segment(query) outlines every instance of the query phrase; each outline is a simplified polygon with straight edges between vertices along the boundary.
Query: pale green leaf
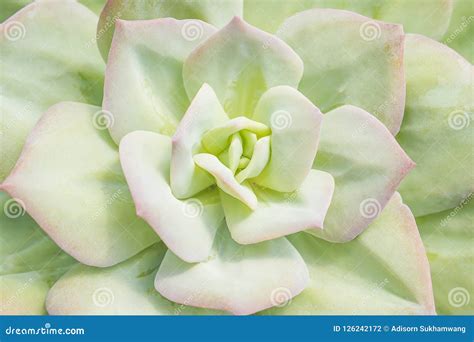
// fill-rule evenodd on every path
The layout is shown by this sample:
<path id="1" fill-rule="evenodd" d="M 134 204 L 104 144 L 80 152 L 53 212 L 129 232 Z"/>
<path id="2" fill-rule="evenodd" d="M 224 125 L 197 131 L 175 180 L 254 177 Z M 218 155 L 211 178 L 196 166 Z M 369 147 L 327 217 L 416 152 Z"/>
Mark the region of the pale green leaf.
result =
<path id="1" fill-rule="evenodd" d="M 140 20 L 160 18 L 193 19 L 198 19 L 208 23 L 217 27 L 222 27 L 235 16 L 241 16 L 243 9 L 242 0 L 209 0 L 189 1 L 163 0 L 109 0 L 101 14 L 97 30 L 98 42 L 99 48 L 106 61 L 108 55 L 114 33 L 116 21 L 119 19 L 128 20 Z M 192 39 L 198 39 L 203 33 L 202 25 L 195 23 L 188 26 L 184 31 Z"/>
<path id="2" fill-rule="evenodd" d="M 278 38 L 249 25 L 236 16 L 230 23 L 193 51 L 184 63 L 183 72 L 184 83 L 188 95 L 191 99 L 205 82 L 213 88 L 225 110 L 230 117 L 245 116 L 251 117 L 255 106 L 259 98 L 267 89 L 279 85 L 297 86 L 301 78 L 303 71 L 302 61 L 288 45 Z"/>
<path id="3" fill-rule="evenodd" d="M 233 241 L 224 224 L 218 232 L 213 249 L 213 253 L 207 261 L 195 264 L 185 263 L 170 251 L 166 253 L 155 280 L 155 287 L 163 296 L 175 302 L 193 306 L 228 311 L 234 314 L 251 314 L 275 305 L 274 293 L 283 287 L 289 294 L 290 298 L 299 294 L 305 287 L 309 280 L 306 267 L 301 257 L 296 250 L 286 239 L 282 238 L 251 245 L 240 245 Z"/>
<path id="4" fill-rule="evenodd" d="M 385 126 L 373 116 L 359 108 L 351 106 L 343 106 L 326 114 L 323 121 L 319 148 L 313 168 L 331 173 L 335 180 L 335 189 L 332 201 L 324 223 L 324 231 L 312 231 L 312 233 L 327 240 L 335 242 L 345 242 L 353 239 L 365 229 L 369 223 L 378 216 L 395 191 L 399 183 L 412 168 L 414 164 L 401 148 Z"/>
<path id="5" fill-rule="evenodd" d="M 358 106 L 371 113 L 384 123 L 394 135 L 398 132 L 403 116 L 405 96 L 405 83 L 403 65 L 403 28 L 399 25 L 374 21 L 369 18 L 351 12 L 328 9 L 313 9 L 294 15 L 285 21 L 278 35 L 294 49 L 304 62 L 304 74 L 298 89 L 325 113 L 336 107 L 347 104 Z"/>
<path id="6" fill-rule="evenodd" d="M 416 218 L 427 253 L 430 264 L 437 312 L 443 315 L 470 315 L 474 314 L 474 274 L 473 270 L 474 258 L 474 201 L 472 201 L 472 193 L 454 208 L 438 213 Z"/>
<path id="7" fill-rule="evenodd" d="M 282 307 L 263 312 L 264 314 L 295 315 L 342 315 L 384 315 L 435 314 L 429 266 L 425 251 L 416 226 L 415 220 L 408 207 L 402 203 L 400 195 L 396 193 L 379 217 L 371 224 L 367 230 L 353 241 L 342 244 L 335 244 L 323 241 L 306 233 L 300 233 L 289 238 L 290 242 L 294 245 L 304 258 L 310 273 L 310 284 L 300 295 L 292 299 L 286 297 L 280 303 Z"/>
<path id="8" fill-rule="evenodd" d="M 416 216 L 426 215 L 454 207 L 474 189 L 474 174 L 472 170 L 474 163 L 474 155 L 472 147 L 474 143 L 474 124 L 472 124 L 474 109 L 474 87 L 473 80 L 474 70 L 472 65 L 454 51 L 442 44 L 422 36 L 414 35 L 406 35 L 405 58 L 407 85 L 407 97 L 404 121 L 397 139 L 406 152 L 418 164 L 412 173 L 401 183 L 400 192 Z"/>
<path id="9" fill-rule="evenodd" d="M 184 260 L 188 262 L 198 262 L 206 259 L 209 255 L 216 231 L 223 220 L 223 213 L 217 189 L 211 188 L 185 200 L 178 199 L 173 195 L 170 184 L 171 141 L 169 137 L 152 132 L 140 131 L 135 131 L 124 137 L 120 145 L 120 161 L 137 209 L 138 216 L 143 217 L 171 250 Z"/>
<path id="10" fill-rule="evenodd" d="M 217 29 L 201 21 L 177 20 L 170 18 L 142 21 L 117 21 L 115 33 L 111 48 L 106 70 L 104 93 L 103 109 L 109 111 L 115 122 L 108 127 L 114 140 L 118 144 L 123 136 L 135 130 L 148 130 L 168 135 L 172 134 L 189 105 L 189 101 L 184 88 L 182 74 L 183 63 L 193 49 L 208 38 Z M 185 30 L 192 25 L 197 25 L 201 31 L 200 35 L 192 39 L 186 35 Z"/>
<path id="11" fill-rule="evenodd" d="M 57 282 L 49 292 L 46 303 L 49 314 L 56 315 L 186 315 L 221 314 L 217 311 L 199 309 L 171 302 L 161 296 L 154 288 L 154 280 L 156 272 L 166 251 L 164 244 L 160 243 L 149 248 L 128 260 L 109 268 L 97 268 L 84 265 L 78 265 L 72 269 Z"/>
<path id="12" fill-rule="evenodd" d="M 330 174 L 322 171 L 311 170 L 297 191 L 284 193 L 254 185 L 252 189 L 258 201 L 257 207 L 252 210 L 240 201 L 224 193 L 221 193 L 222 203 L 228 227 L 233 239 L 241 244 L 250 244 L 273 239 L 308 229 L 323 230 L 325 216 L 330 205 L 334 189 L 334 179 Z"/>
<path id="13" fill-rule="evenodd" d="M 79 101 L 92 104 L 100 104 L 102 100 L 103 76 L 104 64 L 97 50 L 95 39 L 95 29 L 98 18 L 90 10 L 75 2 L 69 1 L 44 1 L 31 4 L 19 11 L 0 26 L 0 110 L 1 114 L 0 127 L 0 182 L 6 177 L 17 161 L 28 134 L 43 112 L 49 107 L 60 101 Z"/>
<path id="14" fill-rule="evenodd" d="M 109 266 L 125 260 L 156 241 L 158 237 L 149 226 L 135 215 L 135 209 L 119 163 L 119 154 L 106 129 L 98 124 L 103 113 L 99 107 L 71 102 L 62 102 L 52 107 L 46 112 L 30 134 L 15 169 L 1 185 L 3 190 L 24 203 L 26 210 L 48 235 L 64 250 L 82 263 L 97 266 Z"/>

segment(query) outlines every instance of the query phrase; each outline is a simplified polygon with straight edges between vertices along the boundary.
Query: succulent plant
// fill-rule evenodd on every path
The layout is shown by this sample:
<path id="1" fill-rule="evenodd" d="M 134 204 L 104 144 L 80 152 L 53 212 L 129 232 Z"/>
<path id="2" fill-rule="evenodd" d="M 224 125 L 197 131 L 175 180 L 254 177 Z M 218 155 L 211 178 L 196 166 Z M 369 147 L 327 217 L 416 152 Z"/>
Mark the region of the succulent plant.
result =
<path id="1" fill-rule="evenodd" d="M 269 0 L 141 1 L 109 0 L 100 11 L 100 2 L 87 1 L 83 3 L 100 12 L 100 18 L 79 2 L 56 0 L 28 3 L 11 1 L 0 14 L 5 20 L 0 38 L 2 98 L 0 185 L 3 208 L 0 287 L 3 313 L 38 314 L 402 314 L 473 313 L 470 295 L 474 286 L 468 271 L 473 262 L 472 229 L 473 154 L 472 149 L 473 69 L 466 34 L 472 17 L 464 1 L 379 1 Z"/>

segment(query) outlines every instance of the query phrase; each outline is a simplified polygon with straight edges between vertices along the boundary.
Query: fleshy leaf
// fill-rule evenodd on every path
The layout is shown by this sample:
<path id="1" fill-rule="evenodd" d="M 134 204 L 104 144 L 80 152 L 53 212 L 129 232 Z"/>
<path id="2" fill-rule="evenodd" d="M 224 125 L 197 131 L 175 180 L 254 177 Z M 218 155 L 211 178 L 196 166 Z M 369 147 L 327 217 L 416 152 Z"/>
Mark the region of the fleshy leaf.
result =
<path id="1" fill-rule="evenodd" d="M 261 138 L 255 142 L 253 153 L 247 165 L 237 175 L 236 173 L 235 179 L 240 183 L 250 178 L 253 178 L 259 175 L 263 170 L 267 164 L 270 158 L 270 136 L 265 137 Z"/>
<path id="2" fill-rule="evenodd" d="M 256 185 L 252 188 L 258 200 L 258 205 L 253 211 L 239 201 L 221 192 L 222 202 L 228 227 L 233 239 L 241 244 L 250 244 L 272 239 L 287 235 L 307 229 L 319 230 L 323 228 L 324 218 L 329 207 L 334 189 L 334 179 L 330 174 L 322 171 L 311 170 L 299 189 L 291 193 L 282 193 L 269 189 L 261 188 Z"/>
<path id="3" fill-rule="evenodd" d="M 187 198 L 192 196 L 208 187 L 214 183 L 214 179 L 206 172 L 196 166 L 193 160 L 193 154 L 197 152 L 202 148 L 201 141 L 203 134 L 214 127 L 223 124 L 229 119 L 219 102 L 212 88 L 208 85 L 204 84 L 196 95 L 177 128 L 175 133 L 172 138 L 171 173 L 170 178 L 170 182 L 173 193 L 177 198 Z"/>
<path id="4" fill-rule="evenodd" d="M 219 160 L 225 164 L 234 174 L 239 167 L 245 167 L 243 159 L 249 161 L 249 159 L 243 156 L 243 151 L 244 149 L 243 144 L 243 140 L 241 137 L 242 131 L 241 134 L 235 134 L 231 136 L 228 149 L 222 152 L 219 156 Z"/>
<path id="5" fill-rule="evenodd" d="M 275 305 L 274 293 L 283 288 L 290 298 L 299 294 L 305 287 L 309 280 L 306 267 L 301 257 L 293 246 L 284 238 L 276 239 L 258 244 L 242 246 L 233 241 L 224 225 L 218 232 L 211 257 L 207 261 L 195 264 L 185 263 L 170 251 L 166 253 L 155 280 L 155 287 L 163 296 L 175 302 L 194 306 L 228 311 L 234 314 L 251 314 Z"/>
<path id="6" fill-rule="evenodd" d="M 396 193 L 380 216 L 371 224 L 367 230 L 353 241 L 343 244 L 334 244 L 315 238 L 304 232 L 288 238 L 302 255 L 310 272 L 310 284 L 298 297 L 281 302 L 282 307 L 262 312 L 265 314 L 292 315 L 318 314 L 325 315 L 340 314 L 349 315 L 380 315 L 435 314 L 429 266 L 425 251 L 416 226 L 415 220 L 408 207 L 402 203 L 400 195 Z"/>
<path id="7" fill-rule="evenodd" d="M 424 1 L 402 0 L 384 0 L 384 3 L 379 7 L 380 0 L 374 0 L 372 7 L 373 15 L 370 16 L 383 21 L 402 24 L 406 32 L 419 34 L 427 36 L 433 39 L 441 39 L 446 32 L 448 28 L 453 10 L 453 0 L 436 0 Z"/>
<path id="8" fill-rule="evenodd" d="M 145 222 L 136 217 L 133 202 L 128 191 L 119 163 L 118 152 L 107 131 L 97 124 L 99 114 L 103 114 L 99 107 L 70 102 L 62 102 L 52 107 L 46 112 L 30 134 L 20 157 L 13 171 L 1 186 L 3 190 L 24 203 L 26 210 L 51 238 L 65 251 L 84 264 L 96 266 L 110 266 L 130 257 L 156 241 L 156 235 Z"/>
<path id="9" fill-rule="evenodd" d="M 318 108 L 314 106 L 311 102 L 295 89 L 287 86 L 281 86 L 272 88 L 262 95 L 256 107 L 253 119 L 263 123 L 272 128 L 271 141 L 271 158 L 267 166 L 263 171 L 254 181 L 262 186 L 283 192 L 291 192 L 297 189 L 307 176 L 313 163 L 318 145 L 322 115 Z"/>
<path id="10" fill-rule="evenodd" d="M 173 195 L 170 186 L 171 139 L 166 136 L 151 132 L 141 131 L 134 131 L 123 138 L 120 145 L 120 159 L 125 176 L 137 208 L 137 215 L 145 219 L 170 249 L 186 262 L 198 262 L 204 260 L 208 257 L 213 244 L 215 233 L 223 219 L 223 213 L 218 193 L 213 187 L 191 198 L 180 200 Z"/>
<path id="11" fill-rule="evenodd" d="M 71 266 L 75 263 L 74 259 L 61 251 L 59 247 L 51 241 L 25 211 L 24 204 L 19 200 L 8 197 L 6 193 L 0 192 L 0 232 L 0 314 L 37 314 L 45 314 L 44 301 L 51 284 Z"/>
<path id="12" fill-rule="evenodd" d="M 29 4 L 32 0 L 5 0 L 1 2 L 3 3 L 0 7 L 0 22 L 2 22 L 8 18 L 23 7 Z"/>
<path id="13" fill-rule="evenodd" d="M 231 170 L 224 165 L 216 156 L 206 153 L 199 154 L 196 154 L 193 159 L 198 166 L 211 174 L 215 179 L 217 186 L 223 191 L 237 199 L 253 210 L 257 205 L 257 199 L 247 183 L 240 184 L 235 178 Z"/>
<path id="14" fill-rule="evenodd" d="M 466 58 L 471 64 L 474 63 L 474 52 L 472 38 L 474 35 L 474 27 L 473 23 L 474 19 L 474 6 L 471 0 L 456 0 L 452 2 L 454 6 L 449 27 L 443 39 L 443 43 L 446 44 L 453 49 Z"/>
<path id="15" fill-rule="evenodd" d="M 229 117 L 244 116 L 250 117 L 257 102 L 262 93 L 272 87 L 279 85 L 285 85 L 297 87 L 303 72 L 303 65 L 301 60 L 289 46 L 278 38 L 249 25 L 236 16 L 230 23 L 193 51 L 184 63 L 183 74 L 184 83 L 188 96 L 192 99 L 203 83 L 207 83 L 215 90 L 218 97 Z"/>
<path id="16" fill-rule="evenodd" d="M 241 16 L 243 9 L 242 0 L 215 0 L 181 1 L 178 3 L 174 0 L 149 0 L 145 1 L 127 0 L 109 0 L 101 14 L 97 30 L 99 50 L 106 61 L 114 33 L 116 21 L 119 19 L 128 20 L 137 20 L 161 18 L 169 17 L 179 19 L 198 19 L 208 23 L 217 27 L 222 27 L 234 16 Z M 203 27 L 198 21 L 194 21 L 183 30 L 189 38 L 191 40 L 203 34 Z"/>
<path id="17" fill-rule="evenodd" d="M 361 109 L 353 106 L 342 106 L 326 114 L 323 121 L 319 148 L 313 168 L 331 173 L 335 180 L 335 192 L 325 222 L 325 229 L 321 231 L 311 231 L 317 236 L 332 242 L 343 242 L 351 240 L 361 233 L 370 222 L 379 214 L 393 194 L 404 177 L 415 165 L 401 148 L 385 126 L 373 116 Z"/>
<path id="18" fill-rule="evenodd" d="M 375 21 L 352 12 L 328 9 L 313 9 L 295 15 L 285 21 L 278 35 L 294 49 L 304 62 L 304 75 L 298 89 L 325 113 L 345 103 L 358 106 L 373 114 L 388 127 L 394 135 L 398 132 L 403 116 L 405 96 L 405 85 L 403 65 L 403 31 L 402 26 Z"/>
<path id="19" fill-rule="evenodd" d="M 472 272 L 474 260 L 474 237 L 473 233 L 474 207 L 473 195 L 472 193 L 454 208 L 438 213 L 417 218 L 417 222 L 427 253 L 431 269 L 437 312 L 443 315 L 472 315 L 474 311 L 474 280 Z"/>
<path id="20" fill-rule="evenodd" d="M 243 116 L 239 116 L 239 117 L 232 119 L 217 127 L 215 127 L 204 134 L 202 138 L 203 147 L 211 153 L 218 154 L 224 150 L 228 143 L 230 137 L 236 133 L 245 130 L 260 136 L 268 135 L 270 131 L 269 127 L 259 122 L 255 121 Z"/>
<path id="21" fill-rule="evenodd" d="M 0 192 L 0 207 L 2 210 L 0 213 L 0 274 L 23 273 L 42 270 L 59 269 L 67 267 L 74 263 L 74 259 L 62 252 L 60 248 L 45 234 L 31 217 L 27 214 L 25 209 L 26 205 L 20 199 L 10 198 L 5 192 Z"/>
<path id="22" fill-rule="evenodd" d="M 184 60 L 197 45 L 207 39 L 217 29 L 203 22 L 167 18 L 144 21 L 128 21 L 118 20 L 106 70 L 103 108 L 112 114 L 114 120 L 113 124 L 108 128 L 117 144 L 124 135 L 135 130 L 148 130 L 164 134 L 171 135 L 174 131 L 189 104 L 182 78 L 182 69 Z M 189 39 L 184 32 L 189 25 L 200 25 L 202 32 L 196 39 Z"/>
<path id="23" fill-rule="evenodd" d="M 56 315 L 177 315 L 220 314 L 220 312 L 189 307 L 171 302 L 161 296 L 154 288 L 154 277 L 165 253 L 166 248 L 163 243 L 152 246 L 128 260 L 109 268 L 97 268 L 84 265 L 78 265 L 72 269 L 61 278 L 56 283 L 49 292 L 46 303 L 49 314 Z"/>
<path id="24" fill-rule="evenodd" d="M 52 105 L 61 101 L 80 101 L 99 105 L 102 99 L 103 76 L 104 64 L 97 50 L 94 39 L 97 17 L 85 7 L 73 1 L 44 1 L 33 3 L 19 11 L 0 26 L 0 110 L 2 118 L 0 122 L 0 182 L 8 175 L 18 159 L 28 134 L 44 111 Z"/>
<path id="25" fill-rule="evenodd" d="M 3 0 L 0 9 L 0 22 L 5 20 L 23 7 L 33 2 L 35 0 Z M 77 0 L 98 15 L 101 12 L 106 0 Z M 53 2 L 54 0 L 47 0 Z M 63 1 L 61 0 L 55 0 L 57 1 Z"/>
<path id="26" fill-rule="evenodd" d="M 407 84 L 407 99 L 404 122 L 397 139 L 408 154 L 418 165 L 401 184 L 400 191 L 408 205 L 412 208 L 416 217 L 442 211 L 454 207 L 470 193 L 474 191 L 474 175 L 472 171 L 474 160 L 472 145 L 474 132 L 472 123 L 474 110 L 473 66 L 457 53 L 442 44 L 418 35 L 407 35 L 405 50 L 405 57 Z"/>
<path id="27" fill-rule="evenodd" d="M 437 39 L 441 38 L 448 27 L 452 11 L 452 0 L 431 0 L 427 1 L 405 0 L 296 0 L 292 1 L 284 0 L 244 0 L 244 18 L 250 23 L 269 32 L 276 32 L 285 28 L 280 26 L 286 18 L 299 12 L 313 8 L 329 8 L 352 11 L 379 20 L 401 24 L 407 32 L 422 34 Z"/>
<path id="28" fill-rule="evenodd" d="M 103 9 L 105 4 L 106 4 L 106 0 L 77 0 L 81 3 L 86 6 L 91 10 L 99 16 Z"/>

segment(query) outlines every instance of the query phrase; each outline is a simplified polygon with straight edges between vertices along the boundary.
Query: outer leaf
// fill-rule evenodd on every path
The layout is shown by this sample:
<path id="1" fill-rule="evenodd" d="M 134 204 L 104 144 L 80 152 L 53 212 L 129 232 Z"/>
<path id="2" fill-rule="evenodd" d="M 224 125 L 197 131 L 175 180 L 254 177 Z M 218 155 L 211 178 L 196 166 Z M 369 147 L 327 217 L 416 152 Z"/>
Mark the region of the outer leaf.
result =
<path id="1" fill-rule="evenodd" d="M 242 244 L 251 244 L 284 236 L 307 229 L 313 229 L 318 231 L 323 228 L 323 222 L 330 204 L 334 189 L 334 179 L 330 174 L 322 171 L 311 170 L 299 189 L 291 193 L 283 193 L 256 186 L 252 187 L 258 200 L 258 206 L 253 210 L 231 196 L 221 193 L 222 202 L 228 227 L 234 240 Z"/>
<path id="2" fill-rule="evenodd" d="M 276 239 L 258 244 L 244 246 L 236 244 L 231 238 L 225 226 L 220 229 L 215 242 L 213 255 L 207 261 L 196 264 L 190 264 L 183 262 L 169 250 L 165 256 L 155 279 L 155 287 L 163 296 L 175 302 L 200 307 L 229 311 L 235 314 L 250 314 L 275 305 L 272 297 L 275 291 L 284 288 L 291 298 L 302 292 L 308 281 L 308 275 L 306 267 L 301 257 L 290 243 L 284 238 Z"/>
<path id="3" fill-rule="evenodd" d="M 397 143 L 394 138 L 382 123 L 368 113 L 359 108 L 351 106 L 343 106 L 326 114 L 322 126 L 319 150 L 313 167 L 330 173 L 335 179 L 336 186 L 332 202 L 325 220 L 325 229 L 321 231 L 311 231 L 316 235 L 327 240 L 337 242 L 343 242 L 351 240 L 361 233 L 365 228 L 382 210 L 406 174 L 413 168 L 414 164 Z"/>
<path id="4" fill-rule="evenodd" d="M 215 28 L 205 23 L 198 21 L 178 20 L 168 18 L 144 21 L 117 21 L 115 33 L 107 66 L 103 108 L 111 113 L 115 121 L 109 128 L 113 138 L 118 144 L 123 136 L 135 130 L 149 130 L 169 135 L 173 133 L 189 104 L 182 80 L 182 69 L 184 60 L 195 47 L 215 32 Z M 186 29 L 191 25 L 198 25 L 202 31 L 196 39 L 190 39 L 186 34 Z"/>
<path id="5" fill-rule="evenodd" d="M 0 9 L 0 22 L 5 20 L 23 7 L 33 2 L 35 0 L 3 0 Z M 101 11 L 106 1 L 104 0 L 79 0 L 79 2 L 86 6 L 90 9 L 96 14 L 100 14 Z M 50 1 L 52 0 L 47 0 Z"/>
<path id="6" fill-rule="evenodd" d="M 311 280 L 310 285 L 296 298 L 281 303 L 283 307 L 264 312 L 264 314 L 320 314 L 324 315 L 333 314 L 373 315 L 382 314 L 435 314 L 429 266 L 423 245 L 418 232 L 414 218 L 407 206 L 402 203 L 401 198 L 397 192 L 377 220 L 373 222 L 367 230 L 355 240 L 345 244 L 332 244 L 313 237 L 305 233 L 300 233 L 289 238 L 291 242 L 302 255 L 309 269 Z"/>
<path id="7" fill-rule="evenodd" d="M 0 202 L 2 210 L 0 216 L 0 314 L 45 314 L 44 303 L 47 291 L 52 283 L 74 263 L 74 259 L 62 252 L 59 247 L 50 240 L 24 210 L 21 202 L 8 197 L 6 193 L 0 191 Z"/>
<path id="8" fill-rule="evenodd" d="M 474 27 L 473 23 L 474 19 L 474 6 L 471 0 L 455 0 L 453 12 L 448 30 L 443 38 L 443 43 L 455 50 L 470 62 L 471 64 L 474 63 L 474 52 L 472 38 L 474 35 Z"/>
<path id="9" fill-rule="evenodd" d="M 297 190 L 308 175 L 315 157 L 318 145 L 322 116 L 321 112 L 311 102 L 295 89 L 287 86 L 280 86 L 272 88 L 263 94 L 257 105 L 253 119 L 261 122 L 272 128 L 271 141 L 271 158 L 267 166 L 263 171 L 254 181 L 260 185 L 282 192 L 291 192 Z"/>
<path id="10" fill-rule="evenodd" d="M 263 92 L 272 87 L 279 85 L 297 86 L 301 78 L 303 71 L 302 61 L 291 48 L 279 39 L 247 24 L 237 16 L 230 23 L 193 51 L 184 63 L 183 75 L 186 91 L 190 98 L 194 97 L 203 83 L 208 83 L 216 92 L 227 113 L 230 117 L 243 116 L 251 116 L 257 101 Z"/>
<path id="11" fill-rule="evenodd" d="M 473 79 L 474 73 L 472 65 L 448 47 L 427 38 L 415 35 L 407 35 L 405 61 L 407 69 L 407 100 L 404 123 L 397 140 L 418 165 L 416 169 L 401 183 L 400 191 L 416 216 L 420 216 L 445 210 L 453 207 L 474 190 L 474 175 L 471 170 L 474 163 L 474 155 L 472 150 L 474 126 L 471 122 L 474 111 L 474 92 Z"/>
<path id="12" fill-rule="evenodd" d="M 453 0 L 434 0 L 424 1 L 402 0 L 387 0 L 379 7 L 379 0 L 373 0 L 373 15 L 370 16 L 383 21 L 402 24 L 406 32 L 424 35 L 438 40 L 442 38 L 448 28 L 453 10 Z"/>
<path id="13" fill-rule="evenodd" d="M 63 102 L 52 107 L 44 114 L 29 136 L 19 160 L 13 171 L 0 187 L 4 190 L 24 203 L 27 211 L 51 238 L 63 249 L 82 263 L 97 266 L 110 266 L 128 258 L 156 241 L 156 235 L 144 222 L 135 216 L 133 204 L 120 168 L 117 151 L 106 130 L 100 130 L 94 126 L 99 107 L 69 102 Z"/>
<path id="14" fill-rule="evenodd" d="M 179 19 L 198 19 L 218 27 L 222 27 L 234 16 L 242 16 L 242 0 L 204 0 L 194 1 L 154 0 L 141 1 L 131 0 L 108 0 L 106 6 L 101 14 L 97 30 L 99 48 L 105 60 L 107 59 L 117 19 L 131 20 L 164 18 L 169 17 Z M 195 22 L 194 24 L 187 27 L 186 32 L 192 38 L 202 35 L 203 29 L 201 25 Z"/>
<path id="15" fill-rule="evenodd" d="M 74 263 L 74 259 L 62 252 L 60 248 L 52 241 L 48 237 L 25 211 L 24 204 L 18 199 L 10 198 L 5 192 L 0 192 L 0 203 L 2 211 L 0 213 L 0 274 L 3 275 L 14 273 L 25 273 L 33 271 L 52 270 L 64 268 Z"/>
<path id="16" fill-rule="evenodd" d="M 0 25 L 0 110 L 1 114 L 0 127 L 0 182 L 4 179 L 12 169 L 22 150 L 26 137 L 42 113 L 50 106 L 61 101 L 80 101 L 93 104 L 100 104 L 102 97 L 102 76 L 104 67 L 95 45 L 94 34 L 97 17 L 85 7 L 73 1 L 49 1 L 32 3 Z"/>
<path id="17" fill-rule="evenodd" d="M 437 312 L 444 315 L 472 315 L 474 311 L 474 280 L 473 275 L 474 249 L 474 237 L 473 233 L 474 221 L 474 208 L 473 195 L 472 193 L 454 208 L 438 213 L 417 218 L 417 223 L 420 229 L 420 233 L 427 251 L 428 258 L 430 262 Z"/>
<path id="18" fill-rule="evenodd" d="M 248 22 L 269 32 L 276 32 L 283 21 L 288 17 L 302 11 L 313 8 L 330 8 L 348 10 L 353 11 L 372 18 L 389 22 L 402 24 L 407 32 L 418 33 L 437 39 L 441 38 L 448 27 L 452 11 L 452 0 L 433 0 L 425 1 L 403 0 L 297 0 L 293 1 L 281 0 L 244 0 L 244 17 Z"/>
<path id="19" fill-rule="evenodd" d="M 0 8 L 0 22 L 2 22 L 19 10 L 31 2 L 31 0 L 4 0 L 1 7 Z"/>
<path id="20" fill-rule="evenodd" d="M 223 219 L 223 214 L 218 193 L 212 188 L 186 200 L 178 200 L 172 193 L 170 185 L 171 138 L 151 132 L 135 131 L 125 136 L 120 145 L 120 160 L 135 203 L 137 208 L 137 215 L 144 218 L 157 233 L 170 249 L 174 251 L 179 257 L 188 262 L 198 262 L 204 260 L 208 257 L 213 244 L 215 233 Z"/>
<path id="21" fill-rule="evenodd" d="M 66 274 L 53 286 L 48 295 L 46 304 L 48 312 L 53 315 L 165 315 L 220 314 L 216 311 L 198 309 L 170 302 L 161 296 L 154 288 L 153 283 L 156 271 L 159 266 L 166 251 L 164 244 L 160 243 L 149 248 L 128 260 L 110 268 L 96 268 L 83 265 L 77 265 Z"/>
<path id="22" fill-rule="evenodd" d="M 84 5 L 88 7 L 90 9 L 95 13 L 99 15 L 103 9 L 106 2 L 106 0 L 77 0 L 80 2 Z"/>
<path id="23" fill-rule="evenodd" d="M 304 75 L 299 87 L 300 91 L 324 112 L 345 104 L 351 104 L 362 108 L 373 114 L 388 127 L 394 135 L 398 132 L 403 116 L 405 96 L 405 84 L 403 68 L 403 31 L 402 26 L 375 21 L 351 12 L 328 9 L 313 9 L 298 14 L 285 21 L 278 35 L 293 48 L 304 61 Z"/>

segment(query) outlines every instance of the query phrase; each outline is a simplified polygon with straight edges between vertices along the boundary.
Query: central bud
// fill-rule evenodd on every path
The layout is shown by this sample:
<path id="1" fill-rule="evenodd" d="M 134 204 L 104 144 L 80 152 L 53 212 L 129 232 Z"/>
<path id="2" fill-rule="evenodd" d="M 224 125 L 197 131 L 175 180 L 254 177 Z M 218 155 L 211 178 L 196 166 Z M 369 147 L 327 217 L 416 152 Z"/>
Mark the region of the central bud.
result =
<path id="1" fill-rule="evenodd" d="M 193 159 L 196 164 L 214 177 L 216 182 L 217 186 L 230 195 L 239 199 L 253 209 L 256 205 L 256 198 L 247 181 L 258 176 L 264 169 L 270 158 L 270 137 L 271 131 L 269 127 L 264 124 L 252 120 L 246 117 L 238 117 L 228 121 L 222 125 L 211 129 L 204 133 L 201 140 L 201 148 L 200 153 L 195 154 Z"/>

